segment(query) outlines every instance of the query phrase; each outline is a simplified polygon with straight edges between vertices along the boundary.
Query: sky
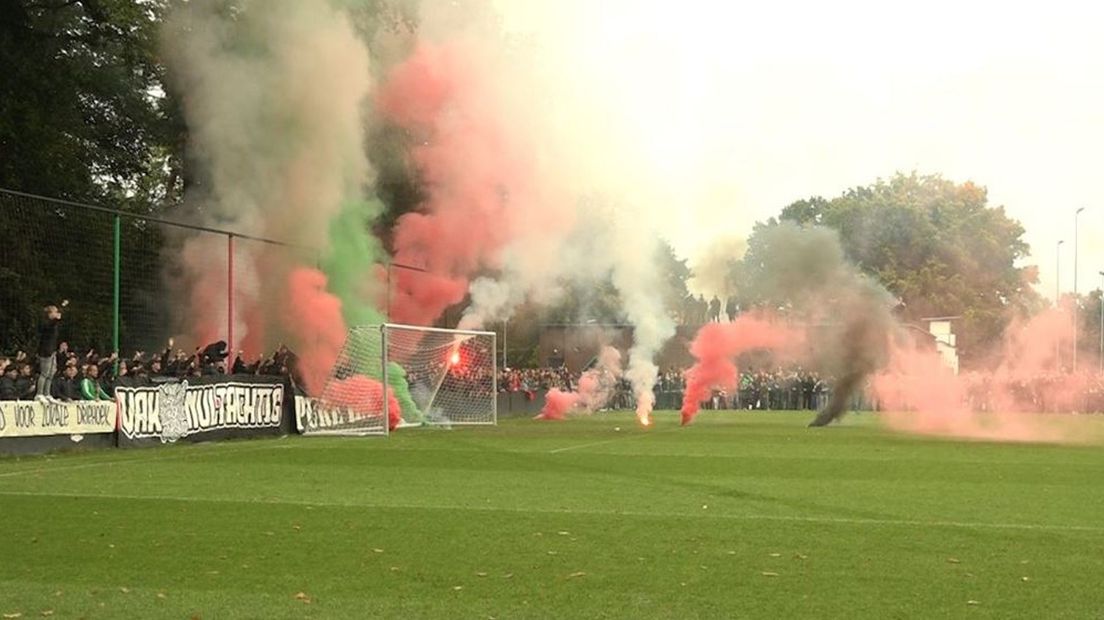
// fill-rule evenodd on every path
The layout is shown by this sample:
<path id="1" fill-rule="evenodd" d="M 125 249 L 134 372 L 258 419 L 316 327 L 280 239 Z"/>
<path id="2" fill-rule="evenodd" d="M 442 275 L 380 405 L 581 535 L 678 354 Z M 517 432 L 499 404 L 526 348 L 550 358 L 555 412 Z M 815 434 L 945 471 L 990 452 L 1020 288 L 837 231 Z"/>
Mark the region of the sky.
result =
<path id="1" fill-rule="evenodd" d="M 1023 223 L 1033 255 L 1024 263 L 1040 265 L 1040 293 L 1054 296 L 1057 240 L 1063 239 L 1061 274 L 1062 291 L 1073 289 L 1074 212 L 1081 206 L 1078 277 L 1081 292 L 1099 286 L 1104 265 L 1104 188 L 1098 180 L 1104 165 L 1104 41 L 1096 32 L 1104 19 L 1100 2 L 999 3 L 937 0 L 921 3 L 845 0 L 830 3 L 772 2 L 747 6 L 717 0 L 498 1 L 505 28 L 544 46 L 548 74 L 559 76 L 565 108 L 602 121 L 605 140 L 624 144 L 623 150 L 601 150 L 603 157 L 627 161 L 636 201 L 669 216 L 662 230 L 682 255 L 693 261 L 714 234 L 746 234 L 757 221 L 777 214 L 788 202 L 813 195 L 836 196 L 844 190 L 901 172 L 937 173 L 957 182 L 971 181 L 988 188 L 990 201 Z"/>

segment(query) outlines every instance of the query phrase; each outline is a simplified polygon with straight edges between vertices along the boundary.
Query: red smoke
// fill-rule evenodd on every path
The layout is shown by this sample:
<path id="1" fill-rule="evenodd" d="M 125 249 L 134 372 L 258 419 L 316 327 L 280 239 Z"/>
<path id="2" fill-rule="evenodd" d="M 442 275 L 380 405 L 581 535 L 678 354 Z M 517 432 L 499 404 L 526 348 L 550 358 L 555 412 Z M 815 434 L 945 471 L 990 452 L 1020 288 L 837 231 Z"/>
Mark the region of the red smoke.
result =
<path id="1" fill-rule="evenodd" d="M 546 395 L 546 401 L 544 406 L 536 419 L 549 420 L 563 420 L 565 416 L 579 401 L 579 395 L 575 393 L 561 390 L 556 388 L 551 388 Z"/>
<path id="2" fill-rule="evenodd" d="M 483 269 L 499 267 L 503 247 L 518 236 L 564 225 L 562 211 L 538 186 L 534 149 L 520 133 L 505 127 L 513 115 L 503 107 L 502 94 L 495 91 L 493 76 L 483 77 L 488 70 L 468 47 L 460 43 L 438 46 L 422 42 L 408 59 L 393 69 L 376 102 L 382 116 L 405 129 L 418 140 L 410 155 L 421 176 L 428 195 L 417 211 L 400 216 L 394 232 L 394 263 L 421 268 L 424 272 L 399 268 L 392 270 L 392 317 L 397 322 L 424 325 L 432 323 L 450 306 L 465 299 L 470 278 Z"/>
<path id="3" fill-rule="evenodd" d="M 333 369 L 346 337 L 346 326 L 342 316 L 340 300 L 326 290 L 326 276 L 318 270 L 307 268 L 296 268 L 288 274 L 287 301 L 283 306 L 283 326 L 293 337 L 295 350 L 299 358 L 299 367 L 308 393 L 314 395 L 321 394 Z"/>
<path id="4" fill-rule="evenodd" d="M 227 255 L 225 238 L 212 235 L 201 235 L 190 239 L 183 246 L 181 260 L 188 268 L 188 275 L 192 280 L 188 289 L 190 296 L 187 328 L 197 347 L 226 338 L 227 320 Z"/>
<path id="5" fill-rule="evenodd" d="M 617 378 L 621 376 L 621 354 L 616 348 L 606 345 L 599 351 L 598 364 L 581 374 L 576 392 L 551 389 L 546 396 L 546 403 L 536 419 L 562 420 L 569 411 L 576 408 L 586 413 L 592 413 L 606 405 L 613 394 L 616 384 Z"/>
<path id="6" fill-rule="evenodd" d="M 1074 441 L 1088 439 L 1071 426 L 1069 417 L 1038 414 L 1038 411 L 1077 411 L 1082 405 L 1080 401 L 1090 377 L 1063 372 L 1058 366 L 1057 352 L 1059 347 L 1068 347 L 1072 341 L 1072 324 L 1067 313 L 1052 309 L 1023 323 L 1013 324 L 1006 333 L 1003 351 L 993 362 L 993 370 L 955 375 L 933 348 L 911 343 L 898 343 L 892 348 L 889 366 L 873 378 L 870 390 L 885 413 L 883 418 L 891 428 L 909 433 L 1007 441 Z"/>
<path id="7" fill-rule="evenodd" d="M 784 350 L 794 345 L 799 338 L 796 332 L 775 322 L 756 315 L 744 315 L 729 323 L 710 323 L 700 329 L 690 347 L 690 351 L 697 361 L 686 373 L 686 388 L 681 410 L 682 424 L 689 424 L 699 411 L 701 403 L 709 398 L 714 387 L 731 391 L 737 387 L 738 371 L 734 358 L 745 352 L 757 349 Z"/>
<path id="8" fill-rule="evenodd" d="M 328 384 L 321 399 L 326 407 L 335 408 L 343 408 L 360 417 L 368 417 L 381 415 L 383 408 L 383 392 L 382 383 L 363 375 L 354 375 L 347 378 L 333 381 Z M 388 386 L 387 391 L 389 423 L 389 430 L 395 430 L 401 421 L 401 407 L 392 389 Z"/>

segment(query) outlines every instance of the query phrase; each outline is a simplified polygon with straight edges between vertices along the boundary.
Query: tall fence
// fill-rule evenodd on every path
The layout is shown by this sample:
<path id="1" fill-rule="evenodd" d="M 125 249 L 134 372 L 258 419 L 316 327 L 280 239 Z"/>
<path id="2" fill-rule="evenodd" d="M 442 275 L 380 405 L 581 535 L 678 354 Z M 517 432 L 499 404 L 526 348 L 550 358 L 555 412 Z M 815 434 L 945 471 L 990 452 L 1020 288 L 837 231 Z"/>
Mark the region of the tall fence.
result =
<path id="1" fill-rule="evenodd" d="M 302 254 L 302 250 L 275 240 L 173 221 L 150 214 L 65 201 L 0 188 L 0 353 L 33 352 L 37 344 L 37 330 L 44 306 L 68 300 L 60 338 L 79 351 L 118 352 L 122 355 L 164 349 L 167 338 L 200 320 L 215 327 L 213 335 L 233 343 L 234 301 L 245 282 L 255 281 L 236 257 L 245 253 L 280 261 L 280 254 Z M 204 287 L 191 286 L 189 279 L 199 272 L 207 272 Z"/>

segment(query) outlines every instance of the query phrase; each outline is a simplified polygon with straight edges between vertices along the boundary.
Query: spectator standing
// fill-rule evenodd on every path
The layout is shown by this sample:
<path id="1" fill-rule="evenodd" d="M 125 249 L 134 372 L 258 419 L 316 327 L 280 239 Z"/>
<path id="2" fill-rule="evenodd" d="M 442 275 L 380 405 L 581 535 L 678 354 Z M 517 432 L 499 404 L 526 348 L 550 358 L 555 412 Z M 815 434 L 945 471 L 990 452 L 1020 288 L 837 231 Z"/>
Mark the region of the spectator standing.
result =
<path id="1" fill-rule="evenodd" d="M 44 398 L 48 396 L 57 370 L 57 363 L 55 355 L 57 351 L 62 313 L 58 306 L 51 305 L 44 308 L 44 318 L 39 327 L 38 357 L 39 361 L 39 376 L 36 393 L 38 397 Z M 69 301 L 65 300 L 61 303 L 61 307 L 66 307 Z"/>
<path id="2" fill-rule="evenodd" d="M 735 297 L 728 297 L 725 308 L 729 323 L 735 320 L 739 308 Z"/>
<path id="3" fill-rule="evenodd" d="M 721 310 L 721 303 L 718 297 L 715 294 L 709 303 L 709 317 L 711 322 L 720 322 Z"/>

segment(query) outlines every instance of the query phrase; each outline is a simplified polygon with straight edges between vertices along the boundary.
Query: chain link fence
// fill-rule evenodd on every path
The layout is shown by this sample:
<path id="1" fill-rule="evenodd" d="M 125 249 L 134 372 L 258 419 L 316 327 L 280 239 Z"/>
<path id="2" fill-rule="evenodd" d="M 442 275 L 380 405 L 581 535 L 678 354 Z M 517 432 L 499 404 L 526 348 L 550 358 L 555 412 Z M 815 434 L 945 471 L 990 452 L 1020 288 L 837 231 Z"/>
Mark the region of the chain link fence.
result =
<path id="1" fill-rule="evenodd" d="M 290 260 L 305 253 L 285 243 L 93 205 L 82 204 L 0 189 L 0 354 L 30 353 L 37 347 L 37 330 L 45 306 L 68 301 L 60 339 L 73 349 L 107 354 L 115 350 L 125 357 L 137 351 L 151 352 L 164 348 L 172 334 L 193 333 L 197 346 L 219 339 L 234 343 L 234 299 L 249 298 L 258 279 L 254 271 L 256 260 Z M 204 272 L 203 285 L 197 287 L 196 274 Z M 234 260 L 249 255 L 252 260 Z"/>

